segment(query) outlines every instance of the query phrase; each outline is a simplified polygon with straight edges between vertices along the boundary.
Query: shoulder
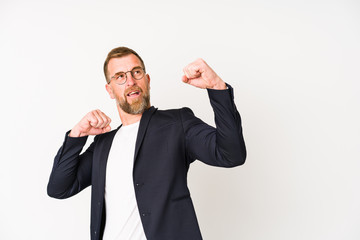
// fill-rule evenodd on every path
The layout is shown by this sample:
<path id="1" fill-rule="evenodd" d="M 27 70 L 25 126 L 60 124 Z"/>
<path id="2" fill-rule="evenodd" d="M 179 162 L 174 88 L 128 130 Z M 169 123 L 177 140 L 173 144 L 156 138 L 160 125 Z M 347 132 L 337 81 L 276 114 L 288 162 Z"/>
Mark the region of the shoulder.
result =
<path id="1" fill-rule="evenodd" d="M 181 120 L 182 117 L 185 113 L 185 115 L 189 114 L 193 115 L 193 111 L 190 108 L 186 107 L 181 107 L 183 108 L 173 109 L 161 110 L 157 110 L 152 118 L 154 118 L 158 121 L 163 122 L 176 121 Z"/>
<path id="2" fill-rule="evenodd" d="M 184 112 L 193 112 L 189 109 L 191 108 L 183 107 L 183 108 L 173 109 L 161 110 L 157 109 L 152 115 L 151 119 L 149 123 L 148 130 L 151 131 L 161 128 L 166 127 L 170 127 L 170 126 L 174 127 L 178 127 L 179 129 L 183 128 L 181 126 L 182 124 Z"/>

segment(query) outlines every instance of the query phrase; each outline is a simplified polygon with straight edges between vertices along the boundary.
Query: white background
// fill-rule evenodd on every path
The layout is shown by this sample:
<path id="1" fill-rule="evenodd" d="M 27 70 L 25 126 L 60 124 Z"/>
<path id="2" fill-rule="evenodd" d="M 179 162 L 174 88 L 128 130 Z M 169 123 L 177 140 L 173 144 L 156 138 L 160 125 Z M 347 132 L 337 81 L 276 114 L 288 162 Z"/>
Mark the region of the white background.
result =
<path id="1" fill-rule="evenodd" d="M 120 124 L 114 101 L 106 93 L 102 65 L 107 53 L 114 47 L 127 46 L 136 50 L 143 58 L 151 78 L 152 104 L 161 109 L 189 106 L 204 121 L 213 124 L 213 114 L 205 91 L 181 83 L 182 68 L 199 57 L 204 58 L 215 71 L 235 89 L 235 101 L 242 118 L 248 156 L 246 164 L 241 167 L 230 169 L 213 168 L 197 162 L 190 167 L 189 184 L 204 239 L 250 240 L 327 239 L 360 239 L 360 126 L 360 83 L 360 3 L 355 0 L 268 1 L 264 0 L 171 1 L 29 1 L 0 0 L 1 153 L 0 182 L 0 225 L 1 239 L 89 239 L 90 188 L 67 200 L 56 200 L 46 196 L 46 187 L 54 156 L 61 145 L 66 131 L 70 129 L 90 110 L 100 108 L 113 119 L 112 129 Z"/>

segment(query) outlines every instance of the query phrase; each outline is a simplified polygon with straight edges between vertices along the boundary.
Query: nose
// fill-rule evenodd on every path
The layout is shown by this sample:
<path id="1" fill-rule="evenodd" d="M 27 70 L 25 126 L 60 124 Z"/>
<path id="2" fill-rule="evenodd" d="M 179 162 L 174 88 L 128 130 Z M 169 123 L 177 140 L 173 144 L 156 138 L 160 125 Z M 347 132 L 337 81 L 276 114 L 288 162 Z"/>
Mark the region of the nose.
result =
<path id="1" fill-rule="evenodd" d="M 136 82 L 134 78 L 132 76 L 131 72 L 127 72 L 126 75 L 127 79 L 126 83 L 128 86 L 132 86 L 136 84 Z"/>

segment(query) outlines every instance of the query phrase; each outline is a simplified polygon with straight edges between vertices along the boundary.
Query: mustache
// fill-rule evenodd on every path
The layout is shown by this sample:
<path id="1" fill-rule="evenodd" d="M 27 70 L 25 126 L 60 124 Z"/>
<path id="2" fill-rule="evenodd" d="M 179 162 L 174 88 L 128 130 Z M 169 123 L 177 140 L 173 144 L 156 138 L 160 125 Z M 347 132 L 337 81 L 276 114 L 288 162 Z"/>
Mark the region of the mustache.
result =
<path id="1" fill-rule="evenodd" d="M 131 87 L 125 91 L 125 95 L 127 95 L 131 92 L 134 91 L 138 91 L 140 93 L 144 92 L 143 91 L 140 87 L 136 86 L 133 86 Z"/>

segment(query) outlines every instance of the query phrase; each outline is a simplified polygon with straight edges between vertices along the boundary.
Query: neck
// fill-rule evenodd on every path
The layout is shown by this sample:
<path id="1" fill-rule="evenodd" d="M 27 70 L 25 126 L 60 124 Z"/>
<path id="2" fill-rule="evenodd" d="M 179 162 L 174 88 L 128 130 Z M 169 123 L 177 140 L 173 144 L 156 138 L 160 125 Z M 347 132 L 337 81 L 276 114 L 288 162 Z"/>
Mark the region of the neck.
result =
<path id="1" fill-rule="evenodd" d="M 125 112 L 121 109 L 119 105 L 117 105 L 118 113 L 119 111 L 119 116 L 123 126 L 129 125 L 137 122 L 140 121 L 141 117 L 142 117 L 142 113 L 140 114 L 130 114 Z"/>

